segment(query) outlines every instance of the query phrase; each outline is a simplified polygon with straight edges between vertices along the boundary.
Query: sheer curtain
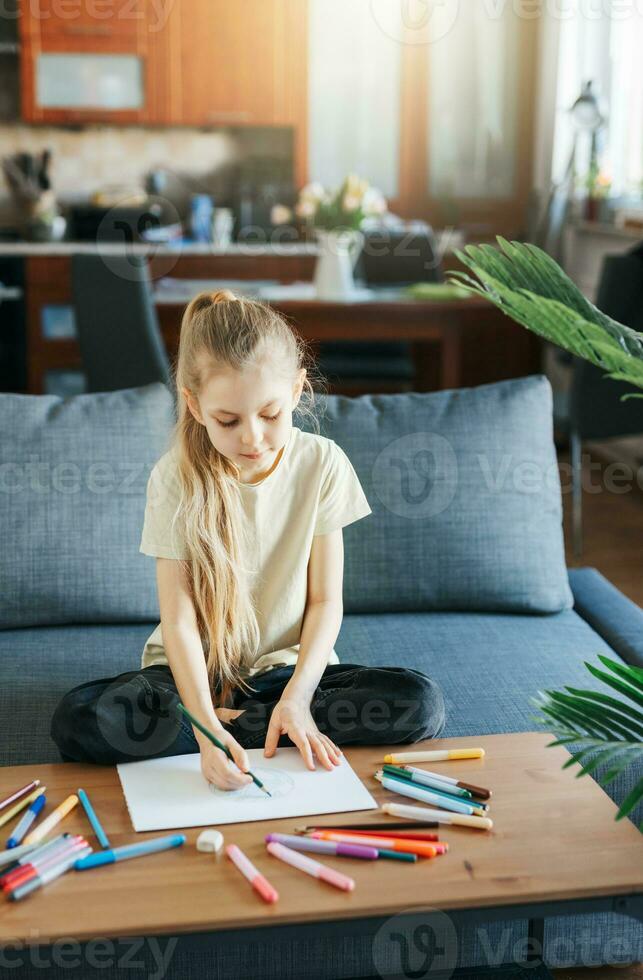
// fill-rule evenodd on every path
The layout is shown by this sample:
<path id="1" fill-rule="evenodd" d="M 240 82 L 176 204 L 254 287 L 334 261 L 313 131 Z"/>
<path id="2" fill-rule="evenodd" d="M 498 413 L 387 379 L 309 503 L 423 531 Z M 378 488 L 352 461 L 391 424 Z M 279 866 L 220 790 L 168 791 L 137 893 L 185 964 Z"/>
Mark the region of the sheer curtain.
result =
<path id="1" fill-rule="evenodd" d="M 563 176 L 570 156 L 574 131 L 568 110 L 579 94 L 583 83 L 592 80 L 602 109 L 607 118 L 600 142 L 600 166 L 612 183 L 612 193 L 619 194 L 640 190 L 643 177 L 643 13 L 637 4 L 624 4 L 619 0 L 604 0 L 600 3 L 583 0 L 567 0 L 561 9 L 559 35 L 558 72 L 552 167 L 552 177 L 556 182 Z M 589 141 L 585 140 L 580 147 L 576 168 L 579 174 L 586 172 L 589 160 Z"/>
<path id="2" fill-rule="evenodd" d="M 401 0 L 389 0 L 390 5 L 379 5 L 375 17 L 370 0 L 310 0 L 309 13 L 309 171 L 311 179 L 330 186 L 339 185 L 348 172 L 356 172 L 382 191 L 386 197 L 396 197 L 398 192 L 398 177 L 401 45 L 396 36 Z"/>
<path id="3" fill-rule="evenodd" d="M 480 0 L 462 3 L 458 0 L 442 0 L 442 14 L 452 26 L 435 37 L 429 48 L 429 120 L 428 133 L 429 193 L 433 196 L 447 195 L 457 197 L 500 198 L 510 196 L 514 188 L 516 145 L 519 21 L 512 4 L 485 3 Z"/>

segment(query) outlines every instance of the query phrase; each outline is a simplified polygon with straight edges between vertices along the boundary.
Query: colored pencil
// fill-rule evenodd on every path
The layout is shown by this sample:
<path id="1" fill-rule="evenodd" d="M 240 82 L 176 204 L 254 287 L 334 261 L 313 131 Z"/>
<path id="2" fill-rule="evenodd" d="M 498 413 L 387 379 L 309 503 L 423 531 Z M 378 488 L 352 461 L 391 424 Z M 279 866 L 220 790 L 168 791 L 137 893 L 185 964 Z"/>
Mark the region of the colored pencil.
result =
<path id="1" fill-rule="evenodd" d="M 36 779 L 17 790 L 4 799 L 0 801 L 0 811 L 4 810 L 13 803 L 25 795 L 29 794 L 40 785 L 40 780 Z"/>
<path id="2" fill-rule="evenodd" d="M 7 811 L 0 814 L 0 827 L 11 821 L 16 815 L 24 809 L 40 795 L 44 794 L 46 787 L 40 787 L 34 790 L 29 795 L 25 796 L 19 800 Z"/>
<path id="3" fill-rule="evenodd" d="M 318 830 L 330 830 L 335 832 L 348 833 L 355 836 L 370 836 L 374 834 L 379 837 L 409 839 L 427 842 L 439 842 L 439 836 L 434 833 L 424 833 L 421 831 L 412 831 L 408 829 L 408 825 L 405 825 L 405 829 L 393 831 L 372 829 L 373 830 L 354 830 L 349 828 L 331 827 L 318 827 L 313 829 Z"/>
<path id="4" fill-rule="evenodd" d="M 228 747 L 222 742 L 205 726 L 194 717 L 182 703 L 179 703 L 177 707 L 181 711 L 186 715 L 193 725 L 205 735 L 217 748 L 221 749 L 234 764 L 237 765 Z M 269 796 L 271 795 L 262 782 L 249 769 L 246 775 L 250 775 L 254 783 Z"/>
<path id="5" fill-rule="evenodd" d="M 309 825 L 294 828 L 294 834 L 304 834 L 313 830 L 323 830 L 323 829 L 355 831 L 360 830 L 370 831 L 408 829 L 408 822 L 386 821 L 388 822 L 357 823 L 353 824 Z M 439 823 L 435 821 L 419 821 L 414 825 L 421 828 L 440 827 Z M 427 835 L 427 839 L 431 839 L 431 835 Z"/>
<path id="6" fill-rule="evenodd" d="M 335 887 L 345 891 L 351 891 L 356 887 L 353 879 L 302 854 L 280 843 L 272 841 L 266 844 L 267 849 L 272 855 L 298 869 Z"/>

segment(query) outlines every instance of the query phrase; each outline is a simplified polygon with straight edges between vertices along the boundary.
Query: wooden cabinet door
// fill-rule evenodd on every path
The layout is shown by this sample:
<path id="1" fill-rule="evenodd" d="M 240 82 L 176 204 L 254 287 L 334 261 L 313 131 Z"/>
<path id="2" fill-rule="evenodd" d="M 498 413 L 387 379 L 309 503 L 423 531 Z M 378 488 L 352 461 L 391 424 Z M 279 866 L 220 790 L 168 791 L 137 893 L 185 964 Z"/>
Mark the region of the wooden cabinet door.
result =
<path id="1" fill-rule="evenodd" d="M 179 31 L 180 84 L 181 90 L 176 122 L 195 125 L 287 125 L 299 122 L 305 97 L 305 50 L 307 43 L 307 0 L 244 0 L 238 3 L 227 0 L 180 0 L 174 5 L 174 29 Z"/>

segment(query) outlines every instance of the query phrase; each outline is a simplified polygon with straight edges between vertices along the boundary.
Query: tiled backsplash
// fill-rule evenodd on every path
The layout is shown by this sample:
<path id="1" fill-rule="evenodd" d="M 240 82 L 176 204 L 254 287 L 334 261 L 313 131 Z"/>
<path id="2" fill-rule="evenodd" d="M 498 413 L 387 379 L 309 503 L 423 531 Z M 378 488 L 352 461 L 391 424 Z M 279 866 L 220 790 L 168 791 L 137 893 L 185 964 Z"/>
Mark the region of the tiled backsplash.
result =
<path id="1" fill-rule="evenodd" d="M 292 152 L 290 131 L 277 129 L 218 130 L 208 131 L 190 128 L 161 128 L 90 126 L 77 130 L 63 128 L 0 124 L 0 157 L 18 152 L 38 152 L 47 147 L 52 150 L 51 178 L 56 195 L 63 200 L 87 195 L 107 185 L 142 185 L 144 175 L 151 169 L 166 168 L 188 180 L 192 192 L 215 193 L 226 183 L 225 173 L 233 173 L 246 159 L 260 157 L 286 161 Z M 14 210 L 3 177 L 0 172 L 0 224 L 10 224 Z"/>

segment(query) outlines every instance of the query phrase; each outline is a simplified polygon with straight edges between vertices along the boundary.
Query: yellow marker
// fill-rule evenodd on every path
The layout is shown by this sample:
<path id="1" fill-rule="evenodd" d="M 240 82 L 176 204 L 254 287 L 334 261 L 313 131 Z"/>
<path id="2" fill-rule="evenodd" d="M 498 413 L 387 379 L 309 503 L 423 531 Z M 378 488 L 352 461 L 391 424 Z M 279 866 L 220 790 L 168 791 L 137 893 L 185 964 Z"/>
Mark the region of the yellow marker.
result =
<path id="1" fill-rule="evenodd" d="M 29 834 L 25 837 L 22 843 L 27 844 L 38 842 L 50 832 L 53 827 L 57 826 L 72 809 L 78 804 L 79 800 L 77 795 L 73 794 L 68 797 L 40 824 Z"/>
<path id="2" fill-rule="evenodd" d="M 11 808 L 0 816 L 0 827 L 12 820 L 14 816 L 45 792 L 46 787 L 39 787 L 30 794 L 26 796 L 17 803 Z"/>
<path id="3" fill-rule="evenodd" d="M 475 748 L 470 748 L 443 750 L 409 752 L 403 753 L 386 755 L 384 759 L 386 763 L 428 762 L 476 758 L 482 758 L 485 754 L 484 748 L 477 747 Z"/>

